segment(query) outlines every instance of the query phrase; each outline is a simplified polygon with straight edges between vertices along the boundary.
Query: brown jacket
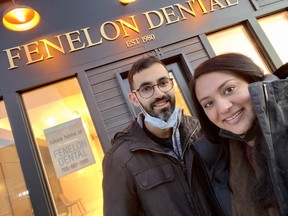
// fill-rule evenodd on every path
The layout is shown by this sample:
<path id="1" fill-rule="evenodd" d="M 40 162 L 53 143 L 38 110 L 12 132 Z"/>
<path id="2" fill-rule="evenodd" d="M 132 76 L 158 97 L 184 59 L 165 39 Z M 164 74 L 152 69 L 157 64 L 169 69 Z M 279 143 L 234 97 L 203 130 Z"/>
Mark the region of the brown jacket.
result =
<path id="1" fill-rule="evenodd" d="M 200 130 L 196 130 L 198 122 L 191 117 L 183 116 L 179 130 L 184 156 L 181 161 L 167 153 L 161 146 L 150 139 L 136 121 L 132 122 L 130 126 L 124 131 L 116 134 L 112 142 L 112 146 L 105 155 L 103 162 L 103 183 L 104 205 L 104 216 L 110 216 L 185 216 L 215 216 L 223 215 L 222 211 L 216 199 L 208 180 L 208 176 L 204 168 L 204 165 L 196 151 L 191 150 L 190 147 L 194 142 Z"/>

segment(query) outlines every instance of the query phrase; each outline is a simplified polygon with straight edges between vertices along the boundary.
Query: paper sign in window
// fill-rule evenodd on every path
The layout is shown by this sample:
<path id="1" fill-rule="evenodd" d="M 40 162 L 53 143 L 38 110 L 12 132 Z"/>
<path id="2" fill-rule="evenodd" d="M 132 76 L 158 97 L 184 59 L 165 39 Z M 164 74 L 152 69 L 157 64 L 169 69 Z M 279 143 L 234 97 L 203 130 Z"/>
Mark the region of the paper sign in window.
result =
<path id="1" fill-rule="evenodd" d="M 49 151 L 54 167 L 57 177 L 58 178 L 62 177 L 84 168 L 95 163 L 95 161 L 92 150 L 89 143 L 81 118 L 75 119 L 50 128 L 44 130 L 44 132 L 48 146 Z"/>

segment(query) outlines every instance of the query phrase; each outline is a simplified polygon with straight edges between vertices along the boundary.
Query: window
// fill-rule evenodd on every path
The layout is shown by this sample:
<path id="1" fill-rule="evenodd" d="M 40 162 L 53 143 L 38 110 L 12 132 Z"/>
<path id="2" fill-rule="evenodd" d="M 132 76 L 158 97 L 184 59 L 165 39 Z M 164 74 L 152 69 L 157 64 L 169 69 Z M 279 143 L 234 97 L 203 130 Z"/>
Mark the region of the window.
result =
<path id="1" fill-rule="evenodd" d="M 90 215 L 102 215 L 103 202 L 102 197 L 102 166 L 103 152 L 97 135 L 79 85 L 76 78 L 71 78 L 66 80 L 32 90 L 22 94 L 23 100 L 28 116 L 41 162 L 49 187 L 53 200 L 54 206 L 58 214 L 77 215 L 83 214 Z"/>
<path id="2" fill-rule="evenodd" d="M 183 77 L 180 69 L 177 63 L 172 63 L 174 64 L 169 64 L 166 66 L 169 71 L 169 76 L 174 78 L 174 88 L 176 104 L 176 107 L 183 109 L 184 114 L 189 115 L 191 115 L 188 105 L 185 100 L 184 97 L 183 91 L 180 87 L 178 81 L 178 79 L 183 79 Z M 184 88 L 186 87 L 188 91 L 188 86 L 183 86 L 185 84 L 182 84 L 182 88 L 184 87 Z M 186 85 L 185 81 L 184 82 Z"/>
<path id="3" fill-rule="evenodd" d="M 30 216 L 34 215 L 29 196 L 29 191 L 27 190 L 19 159 L 15 145 L 9 122 L 6 111 L 3 101 L 0 101 L 0 207 L 0 215 L 9 215 L 20 216 L 25 215 Z"/>
<path id="4" fill-rule="evenodd" d="M 270 71 L 264 61 L 259 54 L 259 53 L 252 40 L 243 25 L 238 25 L 233 27 L 226 29 L 210 34 L 207 36 L 210 43 L 213 49 L 216 54 L 217 55 L 229 52 L 235 52 L 243 54 L 249 57 L 258 65 L 263 69 L 264 73 L 270 73 Z"/>
<path id="5" fill-rule="evenodd" d="M 284 11 L 286 12 L 283 12 L 265 17 L 258 20 L 259 23 L 263 29 L 280 58 L 283 63 L 283 64 L 287 62 L 288 62 L 288 51 L 287 53 L 288 47 L 288 11 Z"/>

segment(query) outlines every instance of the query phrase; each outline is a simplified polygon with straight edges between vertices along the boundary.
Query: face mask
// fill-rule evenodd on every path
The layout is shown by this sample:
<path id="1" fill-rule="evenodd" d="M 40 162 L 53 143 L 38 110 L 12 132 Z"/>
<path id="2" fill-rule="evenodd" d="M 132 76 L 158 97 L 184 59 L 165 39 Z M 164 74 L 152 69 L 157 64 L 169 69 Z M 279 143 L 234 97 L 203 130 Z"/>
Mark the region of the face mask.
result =
<path id="1" fill-rule="evenodd" d="M 165 121 L 164 121 L 158 118 L 154 117 L 153 117 L 147 113 L 145 113 L 145 121 L 149 123 L 155 127 L 156 127 L 160 129 L 172 128 L 177 122 L 178 118 L 178 114 L 180 110 L 176 108 L 175 108 L 172 114 L 166 123 Z"/>

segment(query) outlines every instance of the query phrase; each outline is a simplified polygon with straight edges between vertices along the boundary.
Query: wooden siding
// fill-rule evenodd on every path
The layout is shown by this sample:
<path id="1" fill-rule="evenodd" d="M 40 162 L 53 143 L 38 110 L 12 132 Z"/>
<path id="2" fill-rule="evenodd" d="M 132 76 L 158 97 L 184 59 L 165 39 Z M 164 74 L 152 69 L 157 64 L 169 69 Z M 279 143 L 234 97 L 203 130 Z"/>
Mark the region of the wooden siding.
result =
<path id="1" fill-rule="evenodd" d="M 118 79 L 117 81 L 116 73 L 127 71 L 136 60 L 140 58 L 140 56 L 134 56 L 130 58 L 92 69 L 86 71 L 87 76 L 92 89 L 96 104 L 98 105 L 105 127 L 111 139 L 115 134 L 115 133 L 122 130 L 129 125 L 132 120 L 132 115 L 126 102 L 124 93 L 122 92 Z M 189 62 L 193 69 L 200 63 L 207 59 L 208 56 L 201 42 L 198 37 L 195 37 L 190 39 L 182 41 L 163 47 L 159 48 L 161 57 L 170 56 L 174 53 L 178 54 L 181 53 L 185 54 Z M 154 55 L 157 53 L 153 51 L 148 54 L 150 55 Z"/>
<path id="2" fill-rule="evenodd" d="M 111 139 L 117 131 L 121 130 L 128 126 L 132 119 L 132 115 L 130 114 L 128 106 L 125 99 L 125 96 L 122 92 L 118 81 L 116 77 L 116 73 L 119 69 L 127 67 L 133 63 L 137 59 L 135 57 L 124 61 L 111 63 L 100 67 L 91 69 L 86 71 L 87 76 L 92 89 L 95 101 L 100 111 L 105 127 L 110 138 Z"/>

